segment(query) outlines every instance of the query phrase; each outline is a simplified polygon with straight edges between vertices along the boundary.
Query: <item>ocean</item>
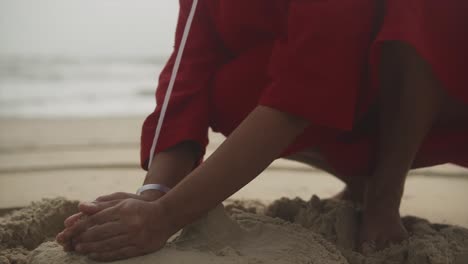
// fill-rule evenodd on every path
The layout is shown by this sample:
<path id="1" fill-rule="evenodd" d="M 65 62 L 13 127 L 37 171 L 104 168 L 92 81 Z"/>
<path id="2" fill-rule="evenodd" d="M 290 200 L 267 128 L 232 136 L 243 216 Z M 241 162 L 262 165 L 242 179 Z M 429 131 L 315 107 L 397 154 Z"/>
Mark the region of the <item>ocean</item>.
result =
<path id="1" fill-rule="evenodd" d="M 168 56 L 154 57 L 86 57 L 32 56 L 1 56 L 0 61 L 0 117 L 7 118 L 63 118 L 86 117 L 102 117 L 148 115 L 155 107 L 155 101 L 154 97 L 158 76 Z"/>

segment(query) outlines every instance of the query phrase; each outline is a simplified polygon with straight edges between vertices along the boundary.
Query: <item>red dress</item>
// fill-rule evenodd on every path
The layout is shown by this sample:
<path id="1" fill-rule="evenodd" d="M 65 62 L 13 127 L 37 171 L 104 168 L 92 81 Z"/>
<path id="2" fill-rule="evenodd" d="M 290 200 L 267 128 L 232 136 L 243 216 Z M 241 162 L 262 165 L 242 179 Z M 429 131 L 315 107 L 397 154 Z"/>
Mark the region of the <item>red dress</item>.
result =
<path id="1" fill-rule="evenodd" d="M 467 55 L 468 35 L 453 35 L 461 32 L 447 31 L 447 27 L 463 17 L 452 17 L 452 9 L 441 11 L 438 3 L 453 1 L 427 0 L 389 0 L 385 22 L 376 40 L 378 8 L 375 0 L 308 1 L 302 0 L 200 0 L 196 12 L 156 151 L 160 152 L 182 141 L 195 141 L 204 149 L 208 142 L 208 128 L 228 136 L 257 105 L 264 105 L 305 118 L 313 124 L 284 152 L 283 156 L 312 147 L 318 148 L 333 167 L 344 175 L 362 174 L 370 168 L 377 138 L 375 121 L 365 121 L 376 92 L 370 84 L 369 72 L 376 72 L 374 64 L 378 61 L 379 44 L 386 39 L 400 39 L 421 47 L 423 56 L 433 65 L 437 75 L 454 95 L 468 102 L 467 67 L 467 59 L 460 59 L 457 55 Z M 456 129 L 433 133 L 427 137 L 415 162 L 416 167 L 452 162 L 468 166 L 468 130 Z M 175 50 L 161 74 L 156 96 L 158 108 L 144 121 L 141 144 L 141 166 L 146 169 L 150 150 L 157 122 L 187 18 L 192 4 L 192 0 L 180 0 L 180 11 L 177 29 Z M 433 14 L 440 15 L 435 22 L 429 21 Z M 428 8 L 419 6 L 432 1 L 433 6 Z M 456 38 L 460 38 L 460 44 L 451 45 Z M 433 39 L 441 37 L 438 41 L 429 44 Z M 364 122 L 364 129 L 357 128 Z M 438 29 L 431 32 L 433 25 Z"/>

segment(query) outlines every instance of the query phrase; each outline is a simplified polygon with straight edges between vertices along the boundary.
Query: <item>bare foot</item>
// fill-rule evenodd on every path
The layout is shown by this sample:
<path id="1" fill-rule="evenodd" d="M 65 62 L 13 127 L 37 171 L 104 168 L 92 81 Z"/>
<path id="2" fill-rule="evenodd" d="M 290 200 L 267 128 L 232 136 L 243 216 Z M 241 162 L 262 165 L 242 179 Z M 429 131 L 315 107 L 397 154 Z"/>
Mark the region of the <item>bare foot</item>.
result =
<path id="1" fill-rule="evenodd" d="M 364 211 L 360 231 L 360 240 L 361 250 L 364 254 L 368 250 L 381 250 L 393 244 L 400 243 L 408 238 L 408 233 L 403 225 L 399 214 L 397 213 L 388 212 L 387 208 L 383 207 L 383 209 L 379 211 L 368 212 Z"/>
<path id="2" fill-rule="evenodd" d="M 408 233 L 402 223 L 399 210 L 401 200 L 402 188 L 391 188 L 389 185 L 386 191 L 383 190 L 370 183 L 365 195 L 365 202 L 360 231 L 360 245 L 372 245 L 374 250 L 380 250 L 393 244 L 401 243 L 403 241 L 408 238 Z M 365 251 L 365 247 L 360 248 Z"/>

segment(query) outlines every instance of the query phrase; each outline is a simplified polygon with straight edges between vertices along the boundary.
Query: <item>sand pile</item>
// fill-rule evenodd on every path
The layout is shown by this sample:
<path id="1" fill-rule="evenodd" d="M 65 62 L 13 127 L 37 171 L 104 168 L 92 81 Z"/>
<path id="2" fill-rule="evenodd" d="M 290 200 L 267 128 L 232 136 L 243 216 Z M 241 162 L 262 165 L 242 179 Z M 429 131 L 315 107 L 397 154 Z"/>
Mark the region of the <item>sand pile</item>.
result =
<path id="1" fill-rule="evenodd" d="M 238 212 L 233 219 L 226 214 L 223 208 L 219 207 L 203 219 L 185 229 L 178 238 L 161 251 L 153 254 L 129 260 L 120 261 L 115 263 L 141 263 L 145 264 L 156 263 L 179 264 L 187 263 L 220 264 L 262 263 L 283 264 L 296 263 L 343 264 L 347 262 L 337 249 L 320 236 L 312 232 L 305 232 L 302 227 L 285 222 L 281 220 L 254 214 Z M 66 254 L 54 243 L 46 243 L 34 251 L 31 255 L 31 264 L 87 263 L 86 258 L 71 254 Z"/>
<path id="2" fill-rule="evenodd" d="M 276 201 L 267 208 L 265 214 L 274 217 L 279 217 L 288 221 L 299 224 L 309 230 L 321 235 L 336 246 L 350 264 L 468 264 L 468 229 L 448 225 L 432 224 L 426 220 L 414 217 L 404 217 L 403 222 L 410 235 L 408 240 L 399 245 L 395 245 L 382 251 L 368 251 L 363 255 L 352 250 L 356 248 L 355 239 L 358 231 L 359 215 L 359 210 L 350 203 L 346 202 L 329 200 L 321 200 L 315 196 L 308 202 L 299 199 L 281 199 Z"/>
<path id="3" fill-rule="evenodd" d="M 34 249 L 47 240 L 53 239 L 57 233 L 63 229 L 63 223 L 66 218 L 77 211 L 78 201 L 68 201 L 62 198 L 44 199 L 43 201 L 34 203 L 30 206 L 12 213 L 0 218 L 0 264 L 9 263 L 13 263 L 17 264 L 26 263 L 26 258 L 30 251 Z"/>
<path id="4" fill-rule="evenodd" d="M 411 238 L 403 243 L 379 252 L 368 252 L 364 255 L 353 251 L 358 226 L 359 212 L 351 203 L 324 200 L 314 197 L 310 201 L 281 199 L 268 206 L 253 201 L 243 202 L 236 201 L 227 206 L 230 218 L 220 206 L 203 219 L 185 229 L 178 237 L 159 252 L 138 258 L 116 262 L 124 264 L 137 263 L 147 264 L 152 263 L 178 264 L 183 263 L 207 263 L 228 264 L 279 263 L 300 264 L 304 263 L 381 264 L 468 264 L 468 230 L 463 228 L 433 224 L 423 219 L 408 217 L 404 219 L 405 225 L 411 234 Z M 79 263 L 95 263 L 80 255 L 65 253 L 55 242 L 45 242 L 29 254 L 29 264 Z M 7 248 L 22 246 L 22 257 L 35 245 L 28 240 L 40 244 L 39 234 L 43 238 L 61 229 L 62 223 L 58 224 L 53 232 L 51 226 L 45 227 L 44 232 L 33 231 L 28 239 L 17 229 L 8 229 L 4 223 L 12 223 L 12 215 L 0 220 L 0 239 L 7 233 L 17 242 L 11 243 L 2 239 L 1 247 L 9 254 Z M 39 211 L 29 208 L 15 214 L 23 214 L 27 211 Z M 44 223 L 29 221 L 38 227 L 44 226 Z M 25 218 L 17 218 L 20 223 Z M 64 207 L 69 205 L 62 201 Z"/>

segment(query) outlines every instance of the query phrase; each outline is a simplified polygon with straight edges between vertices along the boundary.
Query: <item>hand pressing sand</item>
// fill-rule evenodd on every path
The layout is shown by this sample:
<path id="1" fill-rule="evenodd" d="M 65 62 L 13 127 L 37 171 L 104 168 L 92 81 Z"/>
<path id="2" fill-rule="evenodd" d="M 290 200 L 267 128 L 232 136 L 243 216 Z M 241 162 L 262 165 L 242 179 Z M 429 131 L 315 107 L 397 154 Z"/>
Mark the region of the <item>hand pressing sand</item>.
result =
<path id="1" fill-rule="evenodd" d="M 155 263 L 173 264 L 186 263 L 200 264 L 277 263 L 300 264 L 304 263 L 377 264 L 468 264 L 468 230 L 460 227 L 432 224 L 425 220 L 407 216 L 403 221 L 411 236 L 409 240 L 376 253 L 371 247 L 364 255 L 353 251 L 355 238 L 358 227 L 359 211 L 350 203 L 326 200 L 313 197 L 310 201 L 281 199 L 266 207 L 258 203 L 246 202 L 237 202 L 229 206 L 231 218 L 227 217 L 222 208 L 218 208 L 203 219 L 187 228 L 161 251 L 142 257 L 121 261 L 114 263 L 129 264 L 140 263 L 144 264 Z M 37 215 L 33 217 L 17 217 L 7 216 L 0 220 L 0 237 L 5 238 L 5 233 L 14 240 L 0 239 L 3 257 L 0 253 L 0 263 L 59 264 L 63 263 L 80 264 L 95 263 L 80 255 L 63 252 L 60 246 L 54 242 L 46 242 L 30 253 L 28 263 L 24 258 L 19 263 L 7 260 L 22 250 L 22 257 L 46 236 L 52 236 L 62 227 L 62 223 L 50 219 L 66 218 L 63 213 L 76 208 L 63 209 L 55 208 L 61 205 L 66 208 L 75 206 L 77 203 L 60 200 L 48 200 L 19 211 L 13 215 Z M 13 226 L 34 226 L 31 236 Z M 257 214 L 242 212 L 244 203 L 250 212 L 257 212 Z M 23 246 L 20 251 L 7 248 Z M 39 208 L 54 208 L 49 210 L 44 210 Z"/>
<path id="2" fill-rule="evenodd" d="M 115 262 L 124 264 L 137 263 L 147 264 L 154 263 L 180 264 L 185 263 L 221 264 L 236 263 L 273 263 L 277 264 L 298 263 L 341 264 L 347 263 L 345 259 L 336 248 L 320 236 L 308 231 L 297 225 L 289 224 L 281 220 L 248 213 L 237 213 L 233 220 L 226 215 L 222 207 L 218 207 L 202 220 L 186 228 L 178 238 L 160 251 L 146 256 Z M 86 259 L 86 257 L 73 254 L 68 254 L 62 251 L 61 247 L 54 243 L 45 243 L 31 254 L 31 264 L 51 264 L 68 263 L 72 264 L 85 263 L 96 263 Z"/>

